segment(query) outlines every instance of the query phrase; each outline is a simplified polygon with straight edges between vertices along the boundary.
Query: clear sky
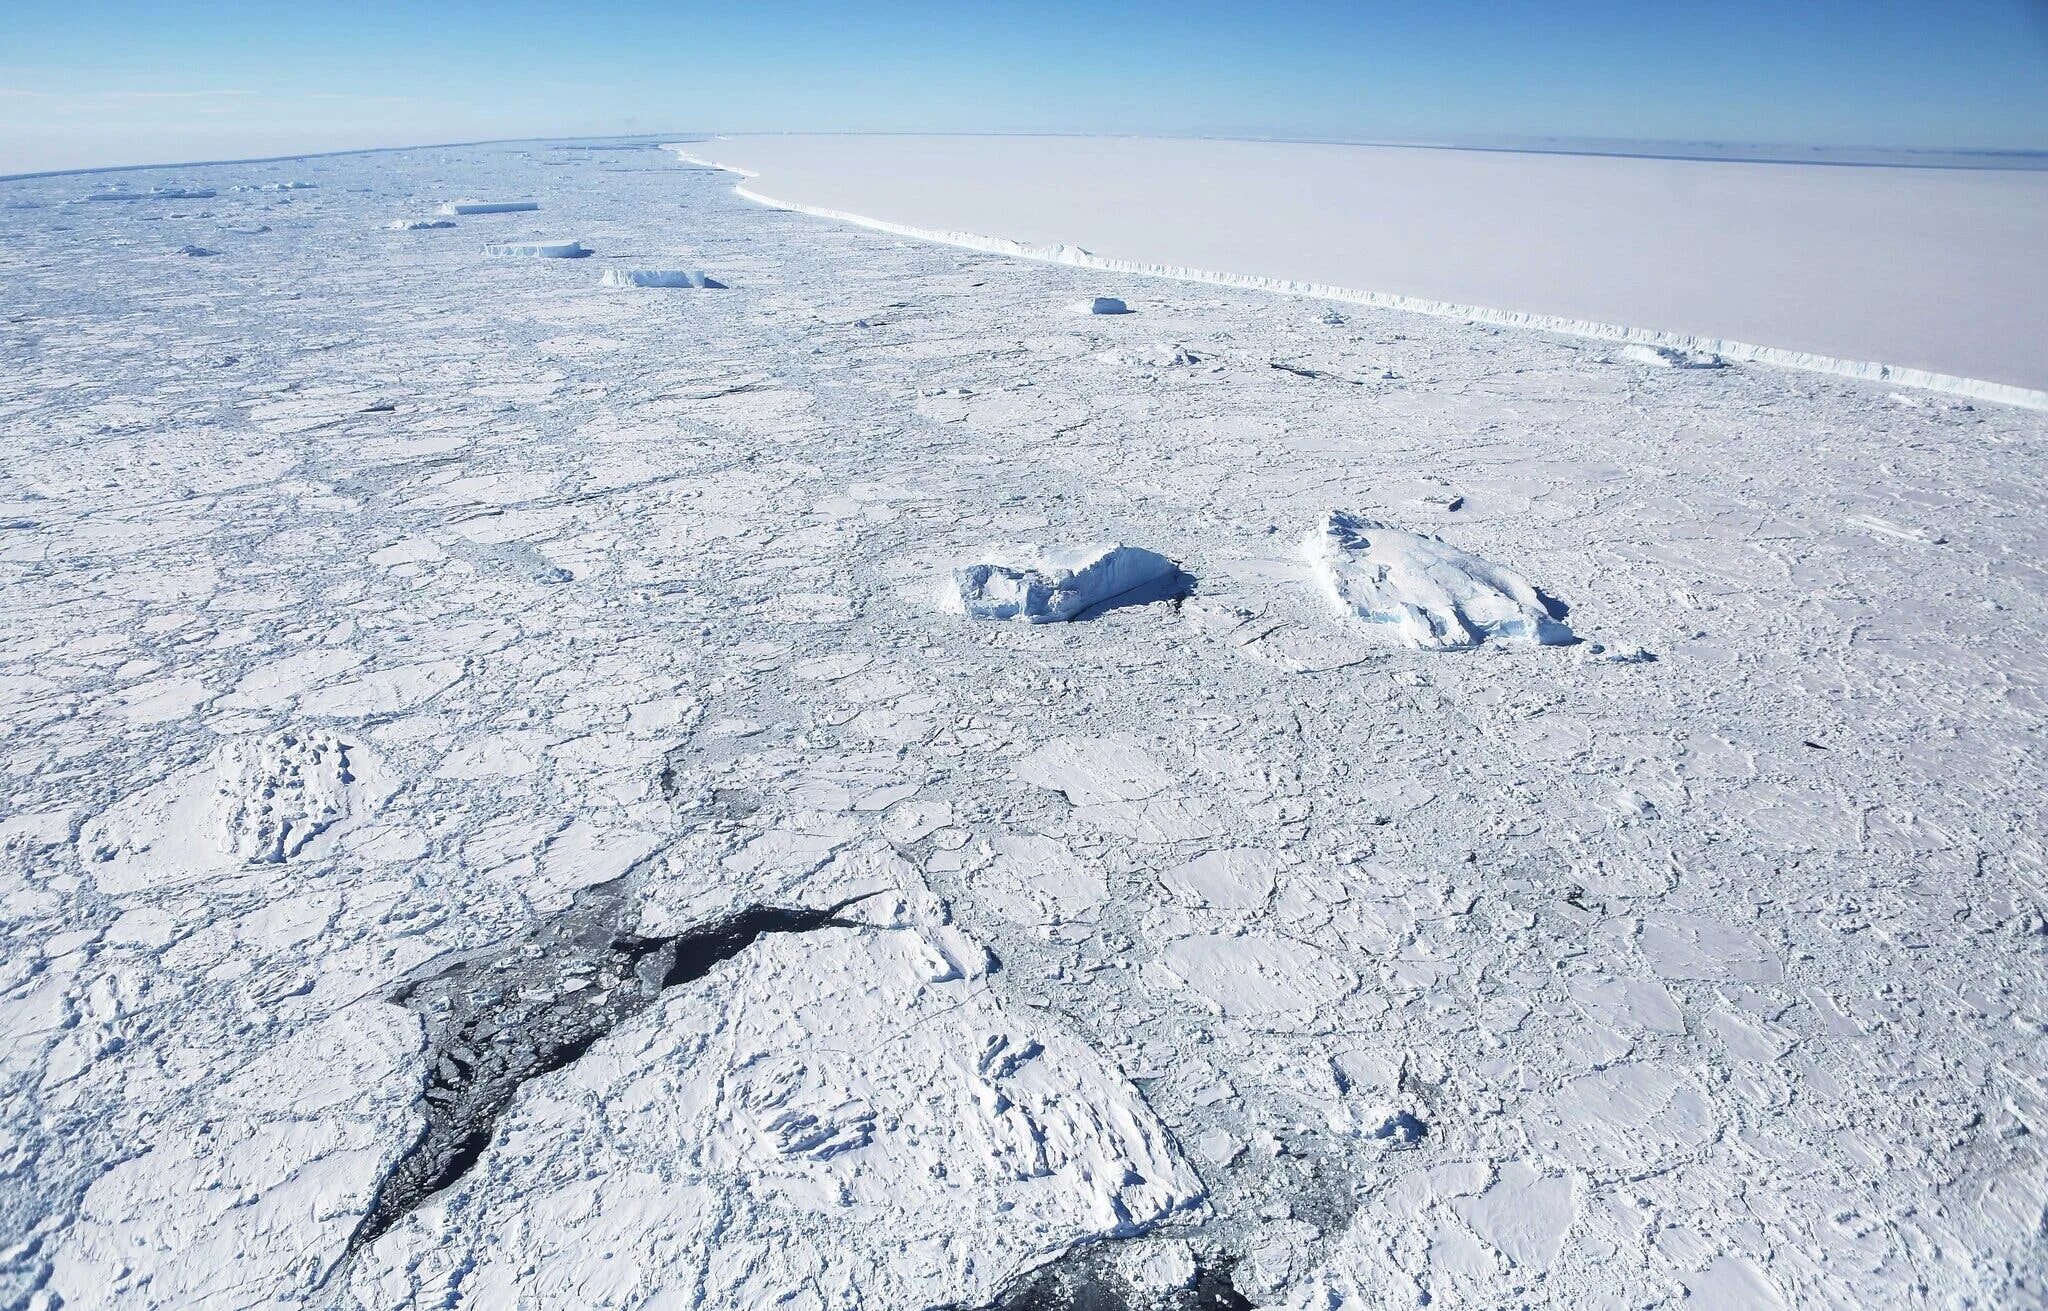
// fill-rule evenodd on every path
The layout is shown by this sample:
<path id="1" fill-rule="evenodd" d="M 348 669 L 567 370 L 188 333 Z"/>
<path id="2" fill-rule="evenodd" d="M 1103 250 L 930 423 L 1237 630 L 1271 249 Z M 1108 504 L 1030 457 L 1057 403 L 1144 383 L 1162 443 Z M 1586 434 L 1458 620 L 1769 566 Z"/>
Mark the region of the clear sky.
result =
<path id="1" fill-rule="evenodd" d="M 1786 0 L 1697 4 L 1432 0 L 1250 3 L 921 3 L 773 0 L 667 4 L 441 0 L 12 0 L 0 25 L 0 172 L 511 136 L 707 130 L 1056 130 L 1414 140 L 1574 137 L 1950 148 L 2048 149 L 2048 0 Z"/>

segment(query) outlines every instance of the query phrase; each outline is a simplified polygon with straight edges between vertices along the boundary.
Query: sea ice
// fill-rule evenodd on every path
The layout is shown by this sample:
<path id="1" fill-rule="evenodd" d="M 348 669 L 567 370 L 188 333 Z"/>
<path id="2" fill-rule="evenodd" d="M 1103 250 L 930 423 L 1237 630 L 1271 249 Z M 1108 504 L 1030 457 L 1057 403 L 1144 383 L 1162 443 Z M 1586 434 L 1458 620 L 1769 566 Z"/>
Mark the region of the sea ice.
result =
<path id="1" fill-rule="evenodd" d="M 701 270 L 680 270 L 611 268 L 604 271 L 601 286 L 612 287 L 723 289 L 725 284 L 710 278 Z"/>
<path id="2" fill-rule="evenodd" d="M 484 201 L 468 200 L 445 202 L 439 208 L 439 213 L 445 216 L 477 215 L 537 211 L 540 207 L 539 202 L 528 200 L 500 201 Z"/>
<path id="3" fill-rule="evenodd" d="M 328 732 L 288 731 L 229 744 L 220 752 L 215 809 L 222 847 L 246 861 L 278 864 L 301 852 L 321 831 L 350 815 L 351 787 L 357 780 L 351 769 L 350 747 Z"/>
<path id="4" fill-rule="evenodd" d="M 418 231 L 453 228 L 457 225 L 448 219 L 402 219 L 391 222 L 388 226 L 389 230 L 398 231 Z"/>
<path id="5" fill-rule="evenodd" d="M 1488 640 L 1560 645 L 1579 640 L 1561 620 L 1561 607 L 1512 571 L 1489 563 L 1433 538 L 1384 525 L 1343 511 L 1329 511 L 1303 543 L 1307 560 L 1341 613 L 1370 628 L 1390 628 L 1394 636 L 1412 648 L 1445 650 L 1475 647 Z"/>
<path id="6" fill-rule="evenodd" d="M 88 201 L 101 202 L 120 202 L 150 200 L 185 199 L 204 199 L 216 197 L 217 192 L 209 188 L 186 188 L 172 186 L 152 188 L 146 191 L 136 191 L 119 189 L 90 193 L 84 198 Z"/>
<path id="7" fill-rule="evenodd" d="M 562 241 L 538 241 L 489 243 L 484 248 L 484 253 L 489 257 L 537 258 L 583 258 L 595 253 L 575 240 Z"/>
<path id="8" fill-rule="evenodd" d="M 1183 590 L 1186 577 L 1174 562 L 1154 552 L 1121 544 L 1067 549 L 1022 548 L 1006 557 L 954 569 L 940 603 L 945 611 L 977 618 L 1039 623 L 1069 621 L 1110 603 L 1137 604 L 1163 599 Z"/>

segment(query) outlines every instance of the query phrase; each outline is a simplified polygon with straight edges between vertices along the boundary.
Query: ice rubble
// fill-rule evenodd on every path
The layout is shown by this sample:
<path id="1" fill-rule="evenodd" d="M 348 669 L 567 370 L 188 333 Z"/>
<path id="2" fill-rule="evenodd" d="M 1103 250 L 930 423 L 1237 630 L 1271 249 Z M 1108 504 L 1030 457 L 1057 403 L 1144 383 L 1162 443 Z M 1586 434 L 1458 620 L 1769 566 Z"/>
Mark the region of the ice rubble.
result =
<path id="1" fill-rule="evenodd" d="M 401 219 L 392 221 L 387 228 L 393 231 L 418 231 L 453 228 L 457 225 L 446 219 Z"/>
<path id="2" fill-rule="evenodd" d="M 1579 639 L 1562 621 L 1562 608 L 1516 573 L 1463 552 L 1436 538 L 1405 531 L 1346 512 L 1329 510 L 1305 540 L 1303 550 L 1311 567 L 1342 615 L 1370 628 L 1385 629 L 1409 647 L 1440 650 L 1471 648 L 1490 640 L 1551 645 L 1571 644 Z"/>
<path id="3" fill-rule="evenodd" d="M 440 206 L 438 212 L 446 217 L 536 211 L 540 208 L 539 202 L 528 200 L 500 201 L 486 201 L 466 200 L 446 202 Z"/>
<path id="4" fill-rule="evenodd" d="M 1096 315 L 1123 315 L 1131 312 L 1125 301 L 1119 298 L 1106 296 L 1097 296 L 1079 303 L 1074 307 L 1078 313 Z"/>
<path id="5" fill-rule="evenodd" d="M 701 270 L 630 269 L 612 268 L 605 271 L 600 285 L 609 287 L 722 289 L 726 285 L 709 277 Z"/>
<path id="6" fill-rule="evenodd" d="M 941 599 L 942 610 L 975 618 L 1040 623 L 1070 621 L 1110 602 L 1142 603 L 1165 598 L 1181 590 L 1186 577 L 1175 562 L 1146 549 L 1117 544 L 1067 549 L 1023 547 L 1003 558 L 987 560 L 953 570 Z"/>
<path id="7" fill-rule="evenodd" d="M 484 253 L 489 257 L 532 258 L 583 258 L 595 253 L 577 240 L 561 241 L 535 241 L 490 243 L 484 246 Z"/>
<path id="8" fill-rule="evenodd" d="M 280 863 L 299 853 L 325 829 L 349 815 L 355 774 L 351 771 L 350 747 L 329 732 L 317 730 L 283 732 L 228 744 L 219 754 L 215 809 L 221 847 L 249 862 Z"/>
<path id="9" fill-rule="evenodd" d="M 1623 346 L 1615 354 L 1620 358 L 1660 368 L 1693 369 L 1717 369 L 1725 367 L 1725 361 L 1720 355 L 1706 351 L 1651 344 L 1637 343 Z"/>

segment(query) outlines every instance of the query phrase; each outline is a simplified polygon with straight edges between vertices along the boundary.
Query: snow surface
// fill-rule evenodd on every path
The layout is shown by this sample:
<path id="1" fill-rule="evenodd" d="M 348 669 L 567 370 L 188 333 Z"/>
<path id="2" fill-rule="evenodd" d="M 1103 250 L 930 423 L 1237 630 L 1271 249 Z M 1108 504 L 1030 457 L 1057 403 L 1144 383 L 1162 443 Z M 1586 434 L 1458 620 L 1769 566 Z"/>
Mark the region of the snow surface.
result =
<path id="1" fill-rule="evenodd" d="M 1029 1306 L 1190 1305 L 1222 1286 L 1253 1307 L 2030 1307 L 2043 1302 L 2044 720 L 2044 415 L 1806 372 L 1645 368 L 1600 343 L 1396 311 L 1028 262 L 766 209 L 653 152 L 522 144 L 141 173 L 134 182 L 215 188 L 205 204 L 75 206 L 77 177 L 0 183 L 0 415 L 8 435 L 0 493 L 0 1305 L 33 1307 L 458 1306 L 813 1308 Z M 607 958 L 762 907 L 826 908 L 866 893 L 822 928 L 764 935 L 668 976 L 507 1098 L 465 1171 L 371 1226 L 464 1060 L 407 991 L 468 962 L 502 963 L 511 1015 L 569 1015 L 605 982 L 561 941 Z M 1331 508 L 1411 534 L 1425 572 L 1456 549 L 1450 598 L 1496 569 L 1568 601 L 1578 646 L 1416 650 L 1337 612 L 1301 541 Z M 934 590 L 993 542 L 1136 543 L 1186 568 L 1192 591 L 1076 624 L 976 623 L 936 612 Z M 452 194 L 526 195 L 623 265 L 713 267 L 734 286 L 714 297 L 600 294 L 591 277 L 382 227 Z M 1073 315 L 1094 294 L 1143 301 L 1137 320 Z M 284 175 L 317 187 L 233 192 Z M 1200 363 L 1147 362 L 1162 341 Z"/>
<path id="2" fill-rule="evenodd" d="M 1055 137 L 780 135 L 732 137 L 678 147 L 689 159 L 747 173 L 746 193 L 769 203 L 865 221 L 886 230 L 1089 267 L 1284 290 L 1599 336 L 1941 388 L 1983 398 L 2048 408 L 2048 207 L 2048 172 L 1829 166 L 1250 141 Z"/>

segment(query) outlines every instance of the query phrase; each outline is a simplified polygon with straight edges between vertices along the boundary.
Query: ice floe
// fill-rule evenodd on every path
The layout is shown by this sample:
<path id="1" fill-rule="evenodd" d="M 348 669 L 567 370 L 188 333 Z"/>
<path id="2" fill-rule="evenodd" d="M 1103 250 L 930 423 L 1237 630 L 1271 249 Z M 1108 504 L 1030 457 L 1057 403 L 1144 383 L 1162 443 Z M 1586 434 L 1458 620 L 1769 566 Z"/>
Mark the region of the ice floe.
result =
<path id="1" fill-rule="evenodd" d="M 601 285 L 607 287 L 723 289 L 725 284 L 711 278 L 701 270 L 634 269 L 610 268 L 603 275 Z"/>
<path id="2" fill-rule="evenodd" d="M 1074 620 L 1111 604 L 1143 604 L 1181 594 L 1189 581 L 1178 565 L 1165 557 L 1146 549 L 1117 544 L 1055 550 L 1030 546 L 953 570 L 940 597 L 943 610 L 979 619 L 1014 620 L 1033 624 Z"/>
<path id="3" fill-rule="evenodd" d="M 484 254 L 495 258 L 585 258 L 595 253 L 577 240 L 560 241 L 531 241 L 490 243 L 485 245 Z"/>
<path id="4" fill-rule="evenodd" d="M 1304 554 L 1327 594 L 1344 617 L 1414 648 L 1443 650 L 1475 647 L 1487 641 L 1561 645 L 1578 641 L 1562 620 L 1562 607 L 1514 572 L 1479 559 L 1436 538 L 1414 533 L 1341 511 L 1329 511 L 1304 541 Z"/>
<path id="5" fill-rule="evenodd" d="M 537 211 L 541 208 L 538 202 L 529 200 L 492 201 L 463 200 L 446 202 L 441 205 L 438 212 L 445 216 L 479 215 Z"/>

